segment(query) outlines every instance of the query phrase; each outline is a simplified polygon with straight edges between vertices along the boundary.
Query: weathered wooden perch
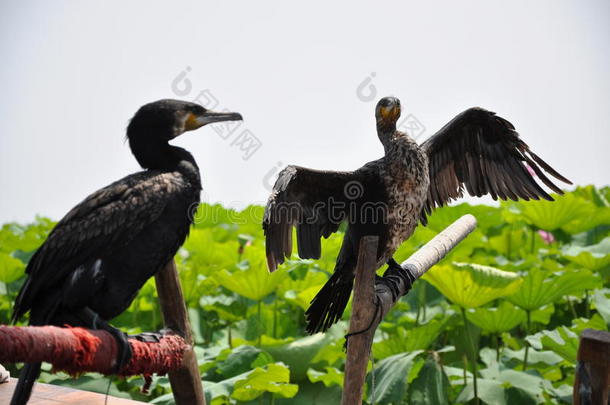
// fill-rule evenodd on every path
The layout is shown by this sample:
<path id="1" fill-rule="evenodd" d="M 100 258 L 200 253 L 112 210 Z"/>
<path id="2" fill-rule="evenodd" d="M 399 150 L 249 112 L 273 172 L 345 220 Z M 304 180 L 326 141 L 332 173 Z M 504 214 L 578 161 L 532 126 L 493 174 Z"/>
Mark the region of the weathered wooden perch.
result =
<path id="1" fill-rule="evenodd" d="M 575 383 L 573 389 L 573 401 L 574 405 L 599 404 L 603 405 L 608 404 L 610 387 L 610 333 L 608 332 L 591 329 L 585 329 L 581 334 L 580 339 L 577 362 Z"/>
<path id="2" fill-rule="evenodd" d="M 402 278 L 398 277 L 391 278 L 399 294 L 394 296 L 386 284 L 375 284 L 375 269 L 376 253 L 378 241 L 378 237 L 363 237 L 360 242 L 358 263 L 356 273 L 349 334 L 366 330 L 366 332 L 354 334 L 348 339 L 342 405 L 356 405 L 362 403 L 363 387 L 374 334 L 380 322 L 401 297 L 407 293 L 407 286 Z M 475 229 L 476 223 L 474 216 L 468 214 L 460 218 L 440 233 L 405 261 L 402 265 L 403 269 L 408 269 L 416 279 L 420 277 L 435 264 L 439 262 L 445 255 Z"/>
<path id="3" fill-rule="evenodd" d="M 74 389 L 69 387 L 42 383 L 37 383 L 34 388 L 31 396 L 28 405 L 146 405 L 146 403 L 129 399 L 115 397 L 104 394 Z M 17 379 L 11 379 L 7 384 L 0 384 L 0 404 L 9 404 L 18 381 Z"/>
<path id="4" fill-rule="evenodd" d="M 205 397 L 196 357 L 192 347 L 193 341 L 191 327 L 175 263 L 172 259 L 155 277 L 155 281 L 165 325 L 168 328 L 179 333 L 189 345 L 190 349 L 185 352 L 181 367 L 168 373 L 171 386 L 176 405 L 205 405 Z"/>
<path id="5" fill-rule="evenodd" d="M 10 379 L 10 374 L 1 364 L 0 366 L 0 384 L 8 383 Z"/>
<path id="6" fill-rule="evenodd" d="M 63 328 L 51 326 L 30 326 L 26 327 L 0 326 L 0 362 L 6 363 L 27 362 L 47 362 L 53 365 L 55 370 L 76 374 L 84 372 L 97 372 L 110 375 L 117 356 L 117 344 L 115 338 L 108 332 L 101 330 L 90 330 L 82 328 Z M 133 339 L 129 340 L 133 353 L 131 360 L 118 374 L 125 376 L 136 375 L 165 374 L 180 367 L 189 346 L 181 336 L 167 334 L 159 342 L 146 343 Z"/>
<path id="7" fill-rule="evenodd" d="M 156 285 L 165 326 L 177 334 L 166 335 L 158 343 L 146 343 L 130 338 L 133 355 L 130 361 L 118 374 L 125 376 L 132 375 L 168 374 L 176 405 L 206 405 L 196 357 L 192 346 L 193 342 L 191 329 L 175 263 L 172 259 L 155 277 Z M 100 330 L 90 330 L 82 328 L 62 328 L 50 326 L 36 327 L 16 327 L 0 326 L 0 362 L 47 362 L 52 364 L 55 370 L 65 371 L 71 374 L 86 372 L 98 372 L 104 374 L 110 374 L 117 357 L 117 343 L 110 333 Z"/>

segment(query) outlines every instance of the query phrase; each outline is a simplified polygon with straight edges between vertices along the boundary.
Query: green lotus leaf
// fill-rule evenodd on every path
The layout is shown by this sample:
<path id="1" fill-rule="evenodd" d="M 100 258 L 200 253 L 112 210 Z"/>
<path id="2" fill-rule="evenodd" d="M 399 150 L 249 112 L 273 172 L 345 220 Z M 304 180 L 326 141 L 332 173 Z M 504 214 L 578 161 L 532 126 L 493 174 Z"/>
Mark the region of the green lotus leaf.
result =
<path id="1" fill-rule="evenodd" d="M 562 250 L 563 256 L 572 262 L 575 263 L 592 271 L 598 271 L 610 267 L 610 237 L 607 237 L 597 244 L 588 246 L 577 246 L 575 245 L 567 246 Z"/>
<path id="2" fill-rule="evenodd" d="M 293 377 L 293 381 L 300 381 L 306 379 L 306 374 L 311 364 L 315 363 L 319 361 L 317 354 L 336 340 L 341 338 L 344 333 L 344 325 L 339 324 L 332 327 L 324 334 L 320 333 L 300 338 L 288 343 L 282 344 L 276 344 L 268 343 L 263 340 L 262 346 L 275 360 L 283 362 L 289 366 Z M 337 347 L 333 347 L 333 351 L 342 351 L 341 346 Z"/>
<path id="3" fill-rule="evenodd" d="M 526 312 L 518 308 L 506 301 L 502 301 L 497 308 L 481 308 L 471 309 L 466 312 L 467 319 L 475 325 L 487 332 L 496 333 L 506 332 L 512 329 L 518 325 L 526 321 Z"/>
<path id="4" fill-rule="evenodd" d="M 575 234 L 596 228 L 596 227 L 606 225 L 610 223 L 610 207 L 602 207 L 604 208 L 595 207 L 590 216 L 584 217 L 579 217 L 562 227 L 564 231 L 570 234 Z M 588 203 L 592 205 L 594 203 Z"/>
<path id="5" fill-rule="evenodd" d="M 373 352 L 377 358 L 384 358 L 395 354 L 417 350 L 425 350 L 437 339 L 439 335 L 445 328 L 451 317 L 445 317 L 440 320 L 434 319 L 423 325 L 408 329 L 400 326 L 395 329 L 387 339 L 377 342 L 373 344 Z"/>
<path id="6" fill-rule="evenodd" d="M 286 277 L 282 283 L 278 287 L 277 295 L 283 297 L 288 301 L 298 306 L 304 310 L 308 308 L 312 300 L 328 279 L 328 275 L 322 271 L 308 270 L 303 278 L 294 280 L 290 277 Z M 281 269 L 278 271 L 285 271 Z"/>
<path id="7" fill-rule="evenodd" d="M 260 254 L 258 257 L 254 256 L 248 257 L 249 263 L 246 269 L 239 268 L 232 273 L 226 270 L 216 272 L 213 276 L 218 282 L 222 286 L 244 297 L 257 301 L 261 300 L 274 291 L 281 282 L 287 277 L 288 273 L 284 271 L 278 271 L 271 273 L 268 272 L 264 256 L 260 257 Z"/>
<path id="8" fill-rule="evenodd" d="M 545 269 L 532 269 L 523 278 L 523 283 L 518 290 L 507 298 L 509 301 L 525 310 L 532 311 L 557 301 L 565 295 L 576 294 L 580 294 L 587 289 L 591 289 L 596 287 L 598 283 L 597 278 L 590 272 L 585 270 L 575 271 L 552 272 Z"/>
<path id="9" fill-rule="evenodd" d="M 326 239 L 322 239 L 321 246 L 321 258 L 315 262 L 316 266 L 322 269 L 328 273 L 332 273 L 336 263 L 336 259 L 341 245 L 343 241 L 344 236 L 343 232 L 339 232 L 332 234 Z M 296 233 L 292 239 L 297 242 Z M 297 252 L 296 242 L 293 251 Z"/>
<path id="10" fill-rule="evenodd" d="M 488 247 L 494 250 L 505 257 L 511 259 L 517 257 L 522 258 L 531 252 L 531 244 L 529 243 L 531 236 L 531 231 L 525 227 L 505 227 L 499 235 L 488 237 Z M 536 242 L 541 243 L 537 238 Z"/>
<path id="11" fill-rule="evenodd" d="M 426 273 L 423 277 L 454 303 L 464 308 L 475 308 L 483 305 L 495 299 L 512 294 L 518 289 L 522 281 L 520 277 L 515 273 L 503 271 L 493 267 L 466 263 L 455 263 L 451 265 L 438 265 Z"/>
<path id="12" fill-rule="evenodd" d="M 382 404 L 400 403 L 405 397 L 409 382 L 416 378 L 418 373 L 425 362 L 421 360 L 419 366 L 416 365 L 418 356 L 423 352 L 419 350 L 408 353 L 402 353 L 385 358 L 375 365 L 375 369 L 371 373 L 375 381 L 374 388 L 369 391 L 369 398 L 375 398 L 375 403 Z"/>
<path id="13" fill-rule="evenodd" d="M 496 351 L 490 348 L 483 348 L 480 352 L 481 359 L 488 367 L 480 370 L 481 375 L 484 379 L 500 381 L 506 388 L 510 387 L 514 387 L 524 391 L 536 398 L 537 402 L 540 403 L 544 401 L 543 394 L 544 384 L 544 380 L 541 376 L 529 374 L 525 372 L 511 369 L 507 369 L 504 365 L 498 362 Z"/>
<path id="14" fill-rule="evenodd" d="M 195 228 L 210 228 L 217 227 L 222 224 L 233 224 L 237 225 L 239 213 L 235 210 L 230 208 L 226 208 L 219 204 L 215 204 L 201 203 L 194 217 L 194 224 Z"/>
<path id="15" fill-rule="evenodd" d="M 129 393 L 119 390 L 118 387 L 114 386 L 109 387 L 108 381 L 105 379 L 90 375 L 82 375 L 77 378 L 58 377 L 58 374 L 52 374 L 50 378 L 46 381 L 54 385 L 67 387 L 78 390 L 94 392 L 115 397 L 129 399 L 130 397 Z M 49 403 L 56 402 L 49 398 L 49 401 L 42 401 Z"/>
<path id="16" fill-rule="evenodd" d="M 563 360 L 561 356 L 557 355 L 555 352 L 547 350 L 548 351 L 539 351 L 534 349 L 530 347 L 528 350 L 528 364 L 534 365 L 537 363 L 543 363 L 547 365 L 555 365 Z M 513 350 L 509 348 L 503 348 L 502 351 L 502 357 L 505 358 L 517 360 L 518 362 L 522 362 L 524 358 L 525 354 L 525 347 L 518 350 Z"/>
<path id="17" fill-rule="evenodd" d="M 217 356 L 216 361 L 218 362 L 216 372 L 225 378 L 229 378 L 251 370 L 252 366 L 263 366 L 273 362 L 273 358 L 269 354 L 258 348 L 248 345 L 241 345 L 231 350 L 227 349 L 227 352 Z"/>
<path id="18" fill-rule="evenodd" d="M 449 404 L 448 394 L 450 385 L 449 380 L 441 365 L 435 361 L 427 359 L 418 376 L 411 384 L 409 388 L 409 405 L 426 405 L 433 404 L 438 405 Z"/>
<path id="19" fill-rule="evenodd" d="M 327 388 L 333 385 L 337 385 L 343 388 L 344 377 L 344 373 L 338 369 L 334 367 L 325 367 L 325 371 L 321 372 L 311 368 L 307 370 L 307 375 L 309 379 L 312 383 L 318 382 L 322 382 Z"/>
<path id="20" fill-rule="evenodd" d="M 531 321 L 545 325 L 546 325 L 550 322 L 551 318 L 555 311 L 555 308 L 554 304 L 543 305 L 542 307 L 531 312 Z"/>
<path id="21" fill-rule="evenodd" d="M 464 215 L 469 214 L 474 215 L 477 220 L 477 228 L 483 230 L 503 224 L 503 220 L 499 210 L 495 207 L 484 205 L 471 205 L 467 203 L 463 203 L 451 206 L 446 206 L 436 209 L 432 215 L 428 219 L 428 223 L 427 227 L 431 229 L 437 233 L 443 230 L 449 225 Z"/>
<path id="22" fill-rule="evenodd" d="M 572 325 L 571 330 L 580 335 L 585 329 L 592 329 L 606 331 L 607 327 L 605 320 L 598 314 L 594 314 L 590 319 L 584 318 L 576 318 L 572 320 Z"/>
<path id="23" fill-rule="evenodd" d="M 596 205 L 600 207 L 610 207 L 608 200 L 603 194 L 601 190 L 592 185 L 585 186 L 579 186 L 571 192 L 580 197 L 592 202 Z"/>
<path id="24" fill-rule="evenodd" d="M 610 222 L 610 208 L 604 207 L 598 207 L 592 202 L 572 194 L 566 194 L 562 196 L 554 195 L 555 201 L 548 201 L 544 200 L 536 201 L 524 201 L 503 203 L 503 205 L 509 208 L 509 212 L 505 212 L 505 218 L 511 222 L 518 220 L 524 220 L 528 223 L 540 229 L 551 231 L 556 230 L 560 228 L 569 233 L 578 233 L 592 228 L 596 226 Z"/>
<path id="25" fill-rule="evenodd" d="M 24 275 L 25 266 L 23 262 L 5 253 L 0 253 L 0 282 L 7 283 L 7 284 L 17 280 Z"/>
<path id="26" fill-rule="evenodd" d="M 545 330 L 526 338 L 529 344 L 533 347 L 538 350 L 544 349 L 551 350 L 572 364 L 576 363 L 577 354 L 579 342 L 578 335 L 565 326 L 561 326 L 553 331 Z"/>
<path id="27" fill-rule="evenodd" d="M 511 387 L 510 382 L 506 383 L 500 380 L 495 380 L 480 378 L 478 381 L 478 396 L 481 401 L 486 404 L 501 405 L 510 405 L 514 404 L 525 405 L 534 405 L 539 403 L 538 399 L 528 392 L 516 387 Z M 469 383 L 464 388 L 456 400 L 456 402 L 462 404 L 469 403 L 474 397 L 473 383 Z"/>
<path id="28" fill-rule="evenodd" d="M 202 296 L 199 300 L 199 304 L 204 311 L 211 312 L 216 312 L 220 318 L 232 323 L 244 318 L 247 309 L 245 303 L 236 296 L 232 295 L 217 294 L 212 296 Z"/>
<path id="29" fill-rule="evenodd" d="M 215 239 L 214 232 L 212 229 L 198 229 L 196 228 L 191 230 L 189 236 L 180 252 L 186 252 L 182 260 L 188 266 L 193 269 L 196 273 L 206 275 L 212 275 L 221 270 L 232 266 L 238 259 L 239 244 L 237 239 L 221 243 Z"/>
<path id="30" fill-rule="evenodd" d="M 14 223 L 8 223 L 3 225 L 0 229 L 0 252 L 10 253 L 15 251 L 28 252 L 33 252 L 41 245 L 46 238 L 49 232 L 55 224 L 54 222 L 49 219 L 41 217 L 37 217 L 33 223 L 26 225 L 22 225 Z"/>
<path id="31" fill-rule="evenodd" d="M 298 306 L 305 311 L 308 309 L 313 299 L 317 294 L 323 286 L 323 283 L 315 286 L 307 288 L 301 291 L 290 290 L 284 294 L 284 298 L 288 301 Z"/>
<path id="32" fill-rule="evenodd" d="M 266 392 L 272 393 L 280 397 L 289 398 L 294 397 L 298 391 L 298 385 L 289 383 L 290 379 L 290 369 L 281 363 L 268 364 L 265 368 L 258 367 L 253 370 L 244 378 L 235 382 L 234 389 L 231 397 L 239 401 L 250 401 L 257 398 Z"/>
<path id="33" fill-rule="evenodd" d="M 594 291 L 592 298 L 592 301 L 596 310 L 606 322 L 607 325 L 610 325 L 610 288 L 605 288 Z"/>

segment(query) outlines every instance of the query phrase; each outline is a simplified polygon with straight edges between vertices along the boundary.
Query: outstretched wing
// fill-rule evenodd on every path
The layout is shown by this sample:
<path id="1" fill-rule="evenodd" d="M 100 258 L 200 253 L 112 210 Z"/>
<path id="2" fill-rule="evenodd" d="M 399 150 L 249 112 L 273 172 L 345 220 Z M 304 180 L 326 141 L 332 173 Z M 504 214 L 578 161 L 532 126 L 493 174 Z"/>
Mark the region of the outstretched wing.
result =
<path id="1" fill-rule="evenodd" d="M 13 320 L 17 319 L 31 308 L 31 304 L 40 290 L 51 287 L 62 281 L 79 266 L 88 263 L 111 252 L 118 247 L 124 246 L 146 227 L 160 216 L 169 200 L 184 191 L 186 184 L 177 172 L 148 172 L 137 173 L 122 179 L 92 194 L 70 211 L 53 229 L 45 241 L 32 257 L 26 269 L 28 276 L 18 296 L 14 307 Z"/>
<path id="2" fill-rule="evenodd" d="M 321 252 L 321 237 L 326 238 L 336 231 L 340 225 L 347 217 L 350 203 L 363 197 L 370 180 L 364 171 L 346 172 L 321 171 L 295 166 L 289 166 L 280 173 L 266 206 L 263 222 L 263 227 L 266 237 L 266 251 L 269 270 L 273 271 L 292 254 L 292 227 L 296 225 L 297 231 L 298 253 L 301 258 L 319 259 Z"/>
<path id="3" fill-rule="evenodd" d="M 426 214 L 430 214 L 432 210 L 462 196 L 464 189 L 472 196 L 491 195 L 493 199 L 543 199 L 552 200 L 551 196 L 537 183 L 533 175 L 528 170 L 528 166 L 542 182 L 553 191 L 563 195 L 563 191 L 544 174 L 543 170 L 555 178 L 569 184 L 573 184 L 530 150 L 529 146 L 520 139 L 512 124 L 494 113 L 480 108 L 471 108 L 458 115 L 433 136 L 421 144 L 429 159 L 430 186 L 422 214 L 422 222 L 426 224 Z"/>

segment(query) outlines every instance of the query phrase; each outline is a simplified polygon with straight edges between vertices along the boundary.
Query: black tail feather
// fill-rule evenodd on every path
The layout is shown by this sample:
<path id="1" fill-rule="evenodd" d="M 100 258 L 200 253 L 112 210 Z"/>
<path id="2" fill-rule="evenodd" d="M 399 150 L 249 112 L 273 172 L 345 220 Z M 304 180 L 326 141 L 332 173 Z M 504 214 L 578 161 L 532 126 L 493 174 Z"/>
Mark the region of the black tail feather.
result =
<path id="1" fill-rule="evenodd" d="M 350 272 L 336 271 L 318 293 L 312 301 L 310 306 L 306 312 L 307 325 L 306 330 L 311 334 L 326 330 L 340 319 L 346 307 L 350 297 L 353 286 L 354 275 Z"/>
<path id="2" fill-rule="evenodd" d="M 41 363 L 30 363 L 25 365 L 20 374 L 19 379 L 11 400 L 10 405 L 26 405 L 30 397 L 35 381 L 39 377 L 41 368 Z"/>

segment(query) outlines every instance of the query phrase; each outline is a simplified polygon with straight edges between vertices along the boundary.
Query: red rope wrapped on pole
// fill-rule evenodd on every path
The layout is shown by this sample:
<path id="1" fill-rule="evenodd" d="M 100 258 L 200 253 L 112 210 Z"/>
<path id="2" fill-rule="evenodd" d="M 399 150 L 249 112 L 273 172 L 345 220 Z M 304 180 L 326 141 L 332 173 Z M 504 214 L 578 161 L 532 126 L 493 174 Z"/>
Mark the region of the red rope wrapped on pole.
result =
<path id="1" fill-rule="evenodd" d="M 96 372 L 109 375 L 117 357 L 117 343 L 111 334 L 102 330 L 92 330 L 76 327 L 61 328 L 52 326 L 31 327 L 22 327 L 0 326 L 0 363 L 31 362 L 50 362 L 56 371 L 64 371 L 73 375 L 85 372 Z M 184 355 L 189 346 L 182 337 L 172 334 L 167 334 L 157 342 L 144 342 L 134 339 L 129 339 L 133 354 L 131 361 L 118 373 L 123 376 L 136 375 L 166 374 L 168 371 L 178 369 L 182 364 Z"/>

